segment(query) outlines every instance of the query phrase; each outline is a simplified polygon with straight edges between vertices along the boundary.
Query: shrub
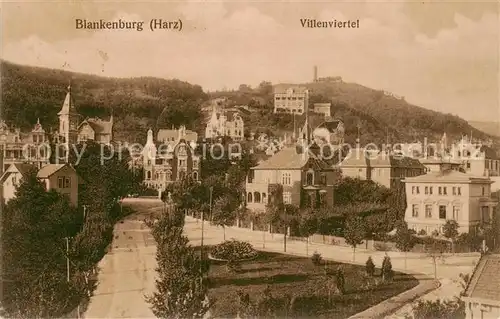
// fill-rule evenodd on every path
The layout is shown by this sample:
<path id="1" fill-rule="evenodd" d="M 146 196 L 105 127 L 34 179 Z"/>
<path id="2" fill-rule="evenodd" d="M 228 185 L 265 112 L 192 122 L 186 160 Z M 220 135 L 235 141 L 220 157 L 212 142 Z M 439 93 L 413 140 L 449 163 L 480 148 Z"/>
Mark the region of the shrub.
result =
<path id="1" fill-rule="evenodd" d="M 374 275 L 375 271 L 375 265 L 371 257 L 370 256 L 366 262 L 366 263 L 365 267 L 367 275 L 372 276 Z"/>
<path id="2" fill-rule="evenodd" d="M 427 235 L 426 231 L 423 229 L 421 229 L 418 233 L 418 235 L 424 236 Z"/>
<path id="3" fill-rule="evenodd" d="M 241 269 L 241 264 L 234 260 L 229 260 L 226 266 L 228 271 L 234 273 L 238 273 Z"/>
<path id="4" fill-rule="evenodd" d="M 314 266 L 315 264 L 316 266 L 321 264 L 322 259 L 321 254 L 317 253 L 319 252 L 314 252 L 311 257 L 311 260 Z"/>
<path id="5" fill-rule="evenodd" d="M 392 264 L 389 256 L 385 256 L 382 265 L 382 276 L 384 280 L 392 280 L 393 276 Z"/>
<path id="6" fill-rule="evenodd" d="M 436 230 L 435 229 L 432 233 L 432 236 L 435 237 L 439 236 L 439 232 Z"/>
<path id="7" fill-rule="evenodd" d="M 257 255 L 257 251 L 254 249 L 250 243 L 246 242 L 237 241 L 233 239 L 224 242 L 214 247 L 211 252 L 212 257 L 217 259 L 238 261 L 237 260 L 249 259 L 253 258 Z"/>
<path id="8" fill-rule="evenodd" d="M 413 319 L 420 319 L 443 318 L 447 319 L 458 318 L 465 318 L 464 302 L 458 299 L 456 300 L 449 300 L 443 301 L 439 300 L 431 301 L 427 300 L 427 301 L 418 300 L 416 304 L 413 307 Z"/>

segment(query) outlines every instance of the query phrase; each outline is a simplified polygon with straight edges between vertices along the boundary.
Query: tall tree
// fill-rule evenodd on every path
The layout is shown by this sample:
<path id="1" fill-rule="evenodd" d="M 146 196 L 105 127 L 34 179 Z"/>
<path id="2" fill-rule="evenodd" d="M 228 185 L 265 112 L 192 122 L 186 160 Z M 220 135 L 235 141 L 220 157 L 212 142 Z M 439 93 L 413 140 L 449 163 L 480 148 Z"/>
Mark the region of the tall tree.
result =
<path id="1" fill-rule="evenodd" d="M 397 229 L 395 237 L 396 245 L 397 248 L 401 251 L 405 252 L 405 270 L 407 266 L 407 252 L 410 251 L 415 246 L 416 242 L 411 231 L 408 228 L 408 226 L 406 222 L 402 221 L 397 225 Z"/>
<path id="2" fill-rule="evenodd" d="M 81 220 L 76 209 L 72 208 L 66 197 L 54 191 L 46 192 L 43 183 L 37 179 L 35 171 L 23 178 L 16 192 L 16 197 L 9 201 L 2 215 L 2 263 L 1 274 L 3 282 L 3 292 L 1 296 L 1 305 L 9 317 L 28 318 L 53 317 L 61 316 L 72 310 L 78 303 L 83 290 L 73 280 L 74 272 L 70 273 L 68 278 L 67 268 L 66 237 L 74 236 L 81 224 Z"/>
<path id="3" fill-rule="evenodd" d="M 208 268 L 204 267 L 201 259 L 196 254 L 194 250 L 188 243 L 188 238 L 182 235 L 183 229 L 183 213 L 179 209 L 170 214 L 165 214 L 156 222 L 152 226 L 152 232 L 158 246 L 156 256 L 158 264 L 157 270 L 159 279 L 156 280 L 156 290 L 151 296 L 146 296 L 146 300 L 151 306 L 152 310 L 156 317 L 161 318 L 203 318 L 209 309 L 207 296 L 208 286 L 202 279 Z"/>
<path id="4" fill-rule="evenodd" d="M 447 220 L 444 226 L 443 227 L 443 235 L 451 241 L 452 245 L 452 252 L 454 252 L 455 241 L 459 233 L 458 230 L 459 226 L 457 221 L 453 220 Z"/>
<path id="5" fill-rule="evenodd" d="M 344 237 L 346 241 L 353 249 L 353 262 L 355 259 L 355 253 L 356 247 L 362 243 L 366 236 L 366 233 L 362 218 L 358 216 L 352 216 L 347 219 L 346 226 L 344 233 Z"/>
<path id="6" fill-rule="evenodd" d="M 213 216 L 212 221 L 217 225 L 223 227 L 224 241 L 226 240 L 226 231 L 225 227 L 233 225 L 236 218 L 236 210 L 238 209 L 239 205 L 238 199 L 228 194 L 217 199 L 214 203 L 212 213 L 213 211 Z"/>

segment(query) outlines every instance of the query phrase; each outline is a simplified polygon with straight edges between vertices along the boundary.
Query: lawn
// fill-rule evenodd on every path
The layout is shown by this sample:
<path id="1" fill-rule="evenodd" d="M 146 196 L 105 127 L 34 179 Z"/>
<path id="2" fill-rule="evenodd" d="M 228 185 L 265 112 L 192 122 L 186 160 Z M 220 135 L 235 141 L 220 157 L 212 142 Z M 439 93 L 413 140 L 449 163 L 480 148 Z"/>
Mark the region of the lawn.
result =
<path id="1" fill-rule="evenodd" d="M 265 288 L 269 285 L 273 297 L 283 298 L 287 295 L 296 298 L 293 317 L 346 318 L 379 303 L 388 298 L 416 286 L 419 281 L 412 276 L 395 271 L 393 283 L 383 283 L 371 288 L 366 287 L 365 271 L 363 266 L 344 264 L 328 261 L 327 267 L 333 270 L 340 266 L 344 269 L 346 291 L 344 295 L 334 295 L 329 304 L 328 299 L 327 281 L 324 274 L 324 265 L 316 266 L 307 258 L 267 252 L 260 252 L 258 257 L 254 261 L 241 262 L 241 270 L 233 274 L 227 270 L 225 263 L 212 262 L 209 273 L 209 294 L 210 300 L 215 300 L 212 305 L 211 314 L 216 317 L 234 317 L 238 310 L 238 291 L 249 294 L 252 300 L 259 300 Z M 375 276 L 379 275 L 381 269 L 377 269 Z"/>

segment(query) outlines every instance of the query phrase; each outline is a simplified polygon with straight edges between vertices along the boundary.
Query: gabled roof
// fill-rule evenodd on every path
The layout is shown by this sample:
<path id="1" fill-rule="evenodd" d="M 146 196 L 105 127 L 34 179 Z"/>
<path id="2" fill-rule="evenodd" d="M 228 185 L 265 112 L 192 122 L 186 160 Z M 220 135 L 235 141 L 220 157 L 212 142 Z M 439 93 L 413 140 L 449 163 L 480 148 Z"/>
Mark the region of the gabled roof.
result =
<path id="1" fill-rule="evenodd" d="M 464 297 L 466 298 L 475 299 L 483 303 L 500 305 L 500 254 L 492 254 L 488 255 L 483 255 L 479 261 L 473 273 L 469 283 L 467 286 Z"/>
<path id="2" fill-rule="evenodd" d="M 12 173 L 14 172 L 18 172 L 24 177 L 32 170 L 36 170 L 36 168 L 34 165 L 23 163 L 14 163 L 9 166 L 9 167 L 0 178 L 0 182 L 3 183 L 8 176 Z"/>
<path id="3" fill-rule="evenodd" d="M 88 118 L 81 122 L 79 126 L 79 129 L 82 125 L 87 124 L 93 129 L 96 134 L 112 134 L 113 121 L 112 120 L 108 121 L 105 121 L 98 118 Z"/>
<path id="4" fill-rule="evenodd" d="M 270 170 L 275 169 L 284 169 L 282 170 L 291 169 L 298 170 L 309 164 L 316 168 L 321 170 L 326 169 L 331 169 L 331 167 L 323 161 L 315 157 L 310 151 L 306 154 L 298 152 L 297 147 L 286 147 L 276 153 L 271 157 L 269 159 L 265 160 L 252 169 L 266 169 Z"/>
<path id="5" fill-rule="evenodd" d="M 450 169 L 448 170 L 429 172 L 427 174 L 413 177 L 407 177 L 403 180 L 406 182 L 452 182 L 469 183 L 473 182 L 488 183 L 494 183 L 488 177 L 476 176 L 469 174 Z"/>
<path id="6" fill-rule="evenodd" d="M 44 166 L 38 171 L 37 176 L 39 178 L 47 178 L 49 177 L 64 167 L 69 167 L 73 170 L 75 169 L 73 168 L 67 164 L 48 164 Z"/>
<path id="7" fill-rule="evenodd" d="M 367 157 L 363 148 L 354 148 L 356 149 L 351 149 L 340 163 L 339 162 L 340 167 L 367 167 L 369 166 L 369 162 Z"/>

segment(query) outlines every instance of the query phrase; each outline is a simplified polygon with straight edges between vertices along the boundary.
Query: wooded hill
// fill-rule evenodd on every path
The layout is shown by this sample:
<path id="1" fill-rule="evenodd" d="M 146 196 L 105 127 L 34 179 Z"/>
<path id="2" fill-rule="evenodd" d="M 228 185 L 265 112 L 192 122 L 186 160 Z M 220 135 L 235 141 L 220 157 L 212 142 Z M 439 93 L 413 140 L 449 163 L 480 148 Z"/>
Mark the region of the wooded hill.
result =
<path id="1" fill-rule="evenodd" d="M 57 113 L 61 108 L 70 79 L 74 102 L 82 118 L 97 116 L 106 119 L 113 113 L 115 122 L 115 139 L 123 141 L 144 142 L 148 128 L 167 128 L 184 124 L 189 129 L 196 130 L 201 136 L 204 131 L 204 117 L 202 107 L 212 97 L 227 96 L 233 105 L 248 104 L 251 111 L 243 115 L 246 133 L 258 130 L 274 133 L 292 132 L 294 125 L 293 116 L 272 114 L 273 86 L 267 81 L 255 89 L 242 85 L 238 91 L 205 93 L 200 86 L 174 79 L 170 80 L 149 77 L 131 78 L 111 78 L 44 68 L 23 66 L 1 61 L 2 108 L 0 115 L 9 123 L 27 130 L 31 129 L 39 117 L 46 130 L 57 129 L 58 122 Z M 374 90 L 354 83 L 336 82 L 300 83 L 311 90 L 310 104 L 317 102 L 331 102 L 334 117 L 342 119 L 346 125 L 346 141 L 352 143 L 356 140 L 359 124 L 362 144 L 371 142 L 379 144 L 386 142 L 388 133 L 390 143 L 407 142 L 417 139 L 422 141 L 425 136 L 431 141 L 438 141 L 445 131 L 450 138 L 458 138 L 463 134 L 473 133 L 474 137 L 486 140 L 491 138 L 498 143 L 499 139 L 491 136 L 471 126 L 464 120 L 454 115 L 440 113 L 410 104 L 403 100 L 385 95 L 383 91 Z M 299 126 L 303 119 L 295 118 L 295 127 Z"/>

